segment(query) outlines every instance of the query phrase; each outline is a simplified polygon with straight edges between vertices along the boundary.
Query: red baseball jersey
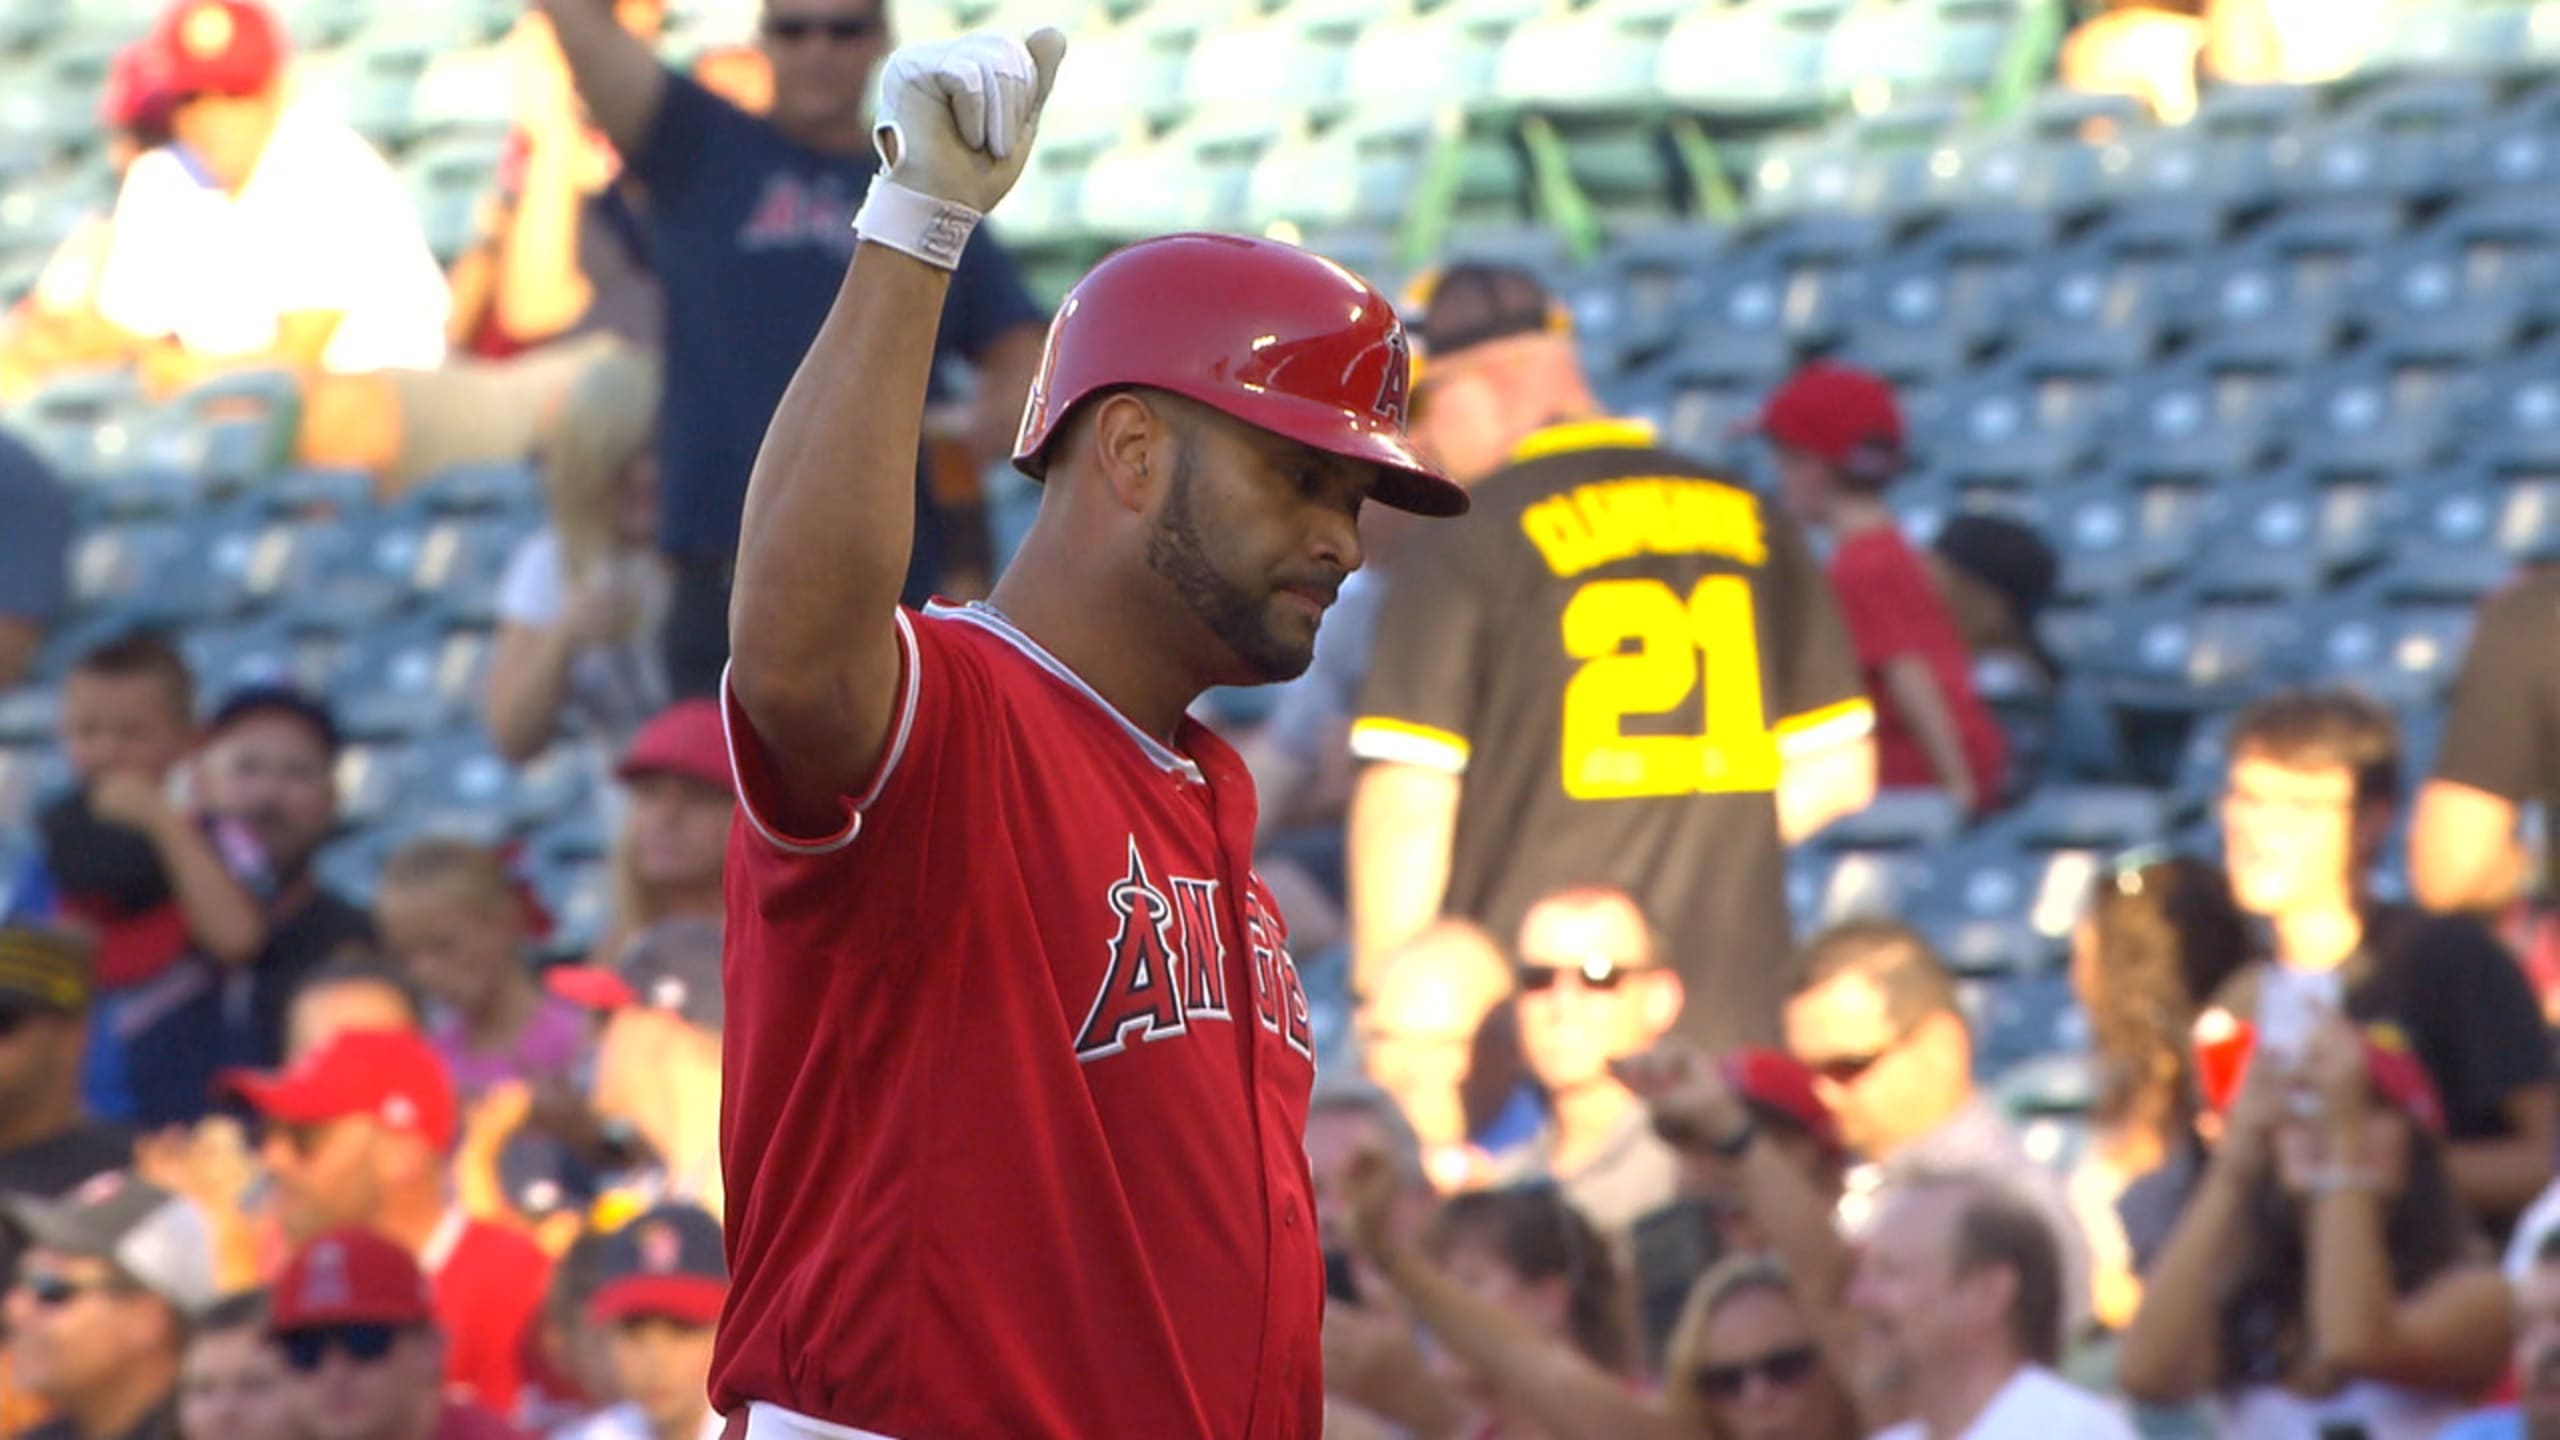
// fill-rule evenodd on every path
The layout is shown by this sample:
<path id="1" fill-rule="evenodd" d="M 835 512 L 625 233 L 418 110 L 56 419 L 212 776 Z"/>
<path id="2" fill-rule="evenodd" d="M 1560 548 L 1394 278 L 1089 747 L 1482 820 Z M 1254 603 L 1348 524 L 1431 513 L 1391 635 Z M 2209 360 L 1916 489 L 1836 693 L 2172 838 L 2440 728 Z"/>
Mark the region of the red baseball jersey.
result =
<path id="1" fill-rule="evenodd" d="M 898 1440 L 1316 1436 L 1322 1427 L 1319 1333 L 1324 1287 L 1302 1131 L 1314 1074 L 1308 1009 L 1274 904 L 1250 865 L 1255 808 L 1249 775 L 1231 748 L 1188 721 L 1170 749 L 1134 726 L 992 608 L 938 606 L 897 614 L 902 688 L 885 757 L 831 834 L 787 835 L 771 824 L 769 772 L 746 714 L 725 700 L 741 808 L 728 859 L 723 1152 L 731 1287 L 713 1363 L 713 1400 L 724 1414 L 758 1402 L 750 1434 L 794 1434 L 798 1417 Z"/>

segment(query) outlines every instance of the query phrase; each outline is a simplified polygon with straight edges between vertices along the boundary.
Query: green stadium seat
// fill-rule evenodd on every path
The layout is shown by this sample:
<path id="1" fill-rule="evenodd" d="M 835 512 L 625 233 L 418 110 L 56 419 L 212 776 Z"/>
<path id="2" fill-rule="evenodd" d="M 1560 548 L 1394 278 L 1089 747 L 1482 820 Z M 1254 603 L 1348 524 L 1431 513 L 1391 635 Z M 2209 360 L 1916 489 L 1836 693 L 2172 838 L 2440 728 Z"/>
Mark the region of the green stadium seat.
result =
<path id="1" fill-rule="evenodd" d="M 1501 34 L 1498 27 L 1467 23 L 1444 14 L 1434 13 L 1372 23 L 1355 38 L 1344 61 L 1340 96 L 1347 106 L 1375 117 L 1425 115 L 1476 99 L 1490 87 Z"/>
<path id="2" fill-rule="evenodd" d="M 1679 18 L 1664 38 L 1653 80 L 1658 93 L 1680 105 L 1711 112 L 1735 114 L 1811 114 L 1830 98 L 1822 77 L 1827 34 L 1844 6 L 1841 0 L 1774 1 L 1745 7 L 1692 11 Z"/>
<path id="3" fill-rule="evenodd" d="M 1339 36 L 1300 28 L 1279 20 L 1261 20 L 1204 33 L 1192 49 L 1183 68 L 1181 99 L 1193 115 L 1221 116 L 1225 134 L 1253 129 L 1257 120 L 1266 131 L 1288 114 L 1310 111 L 1333 101 L 1341 88 L 1347 47 Z"/>
<path id="4" fill-rule="evenodd" d="M 410 136 L 440 136 L 458 132 L 503 133 L 513 126 L 515 86 L 509 56 L 495 45 L 439 53 L 421 72 L 411 98 L 405 129 Z"/>

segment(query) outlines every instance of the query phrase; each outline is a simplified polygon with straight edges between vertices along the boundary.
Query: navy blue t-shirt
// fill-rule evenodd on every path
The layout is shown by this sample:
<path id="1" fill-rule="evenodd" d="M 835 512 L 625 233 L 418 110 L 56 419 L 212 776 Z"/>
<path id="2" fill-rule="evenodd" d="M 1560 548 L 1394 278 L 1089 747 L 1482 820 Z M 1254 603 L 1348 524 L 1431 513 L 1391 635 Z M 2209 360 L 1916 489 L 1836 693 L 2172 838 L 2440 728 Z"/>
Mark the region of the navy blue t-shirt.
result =
<path id="1" fill-rule="evenodd" d="M 682 75 L 671 73 L 654 129 L 629 166 L 646 188 L 654 257 L 667 296 L 667 381 L 662 418 L 660 544 L 670 555 L 722 557 L 734 552 L 749 473 L 771 416 L 839 290 L 856 241 L 849 225 L 879 164 L 875 154 L 833 155 L 806 149 Z M 1046 322 L 1010 257 L 982 226 L 966 249 L 949 291 L 937 346 L 936 399 L 942 365 L 953 358 L 978 359 L 1000 336 Z M 939 573 L 941 536 L 919 456 L 916 542 L 906 599 L 916 605 Z"/>

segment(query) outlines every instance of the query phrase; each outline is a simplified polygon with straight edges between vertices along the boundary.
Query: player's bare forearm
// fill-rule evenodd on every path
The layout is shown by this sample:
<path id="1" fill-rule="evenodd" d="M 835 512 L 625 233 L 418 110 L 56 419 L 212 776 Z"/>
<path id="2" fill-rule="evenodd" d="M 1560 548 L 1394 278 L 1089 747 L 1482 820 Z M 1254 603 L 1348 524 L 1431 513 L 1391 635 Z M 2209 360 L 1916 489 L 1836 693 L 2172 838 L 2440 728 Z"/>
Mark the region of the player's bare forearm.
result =
<path id="1" fill-rule="evenodd" d="M 829 818 L 835 801 L 870 769 L 890 728 L 899 663 L 893 615 L 908 565 L 915 522 L 914 463 L 948 273 L 883 246 L 861 244 L 833 307 L 774 414 L 754 466 L 744 508 L 730 614 L 732 688 L 778 767 L 781 788 L 807 805 L 813 818 Z"/>
<path id="2" fill-rule="evenodd" d="M 1427 928 L 1439 915 L 1445 899 L 1462 781 L 1459 776 L 1417 765 L 1375 761 L 1364 768 L 1354 786 L 1349 813 L 1347 870 L 1353 941 L 1352 987 L 1356 996 L 1368 994 L 1395 950 Z"/>

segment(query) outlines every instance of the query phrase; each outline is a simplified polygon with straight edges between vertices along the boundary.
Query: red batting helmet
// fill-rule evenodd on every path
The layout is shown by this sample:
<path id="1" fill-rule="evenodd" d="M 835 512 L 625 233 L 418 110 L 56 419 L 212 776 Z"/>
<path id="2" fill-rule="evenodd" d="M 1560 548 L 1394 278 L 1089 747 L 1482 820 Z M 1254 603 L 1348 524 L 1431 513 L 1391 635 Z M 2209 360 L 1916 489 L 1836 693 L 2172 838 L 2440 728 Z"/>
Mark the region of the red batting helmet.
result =
<path id="1" fill-rule="evenodd" d="M 1068 294 L 1051 326 L 1018 434 L 1014 463 L 1034 479 L 1046 474 L 1045 445 L 1080 401 L 1112 387 L 1145 386 L 1183 395 L 1258 428 L 1332 453 L 1384 467 L 1375 498 L 1388 505 L 1426 515 L 1453 516 L 1467 510 L 1467 493 L 1421 460 L 1405 436 L 1410 367 L 1407 337 L 1393 308 L 1372 286 L 1336 263 L 1280 242 L 1224 234 L 1180 234 L 1138 242 L 1104 259 Z"/>

